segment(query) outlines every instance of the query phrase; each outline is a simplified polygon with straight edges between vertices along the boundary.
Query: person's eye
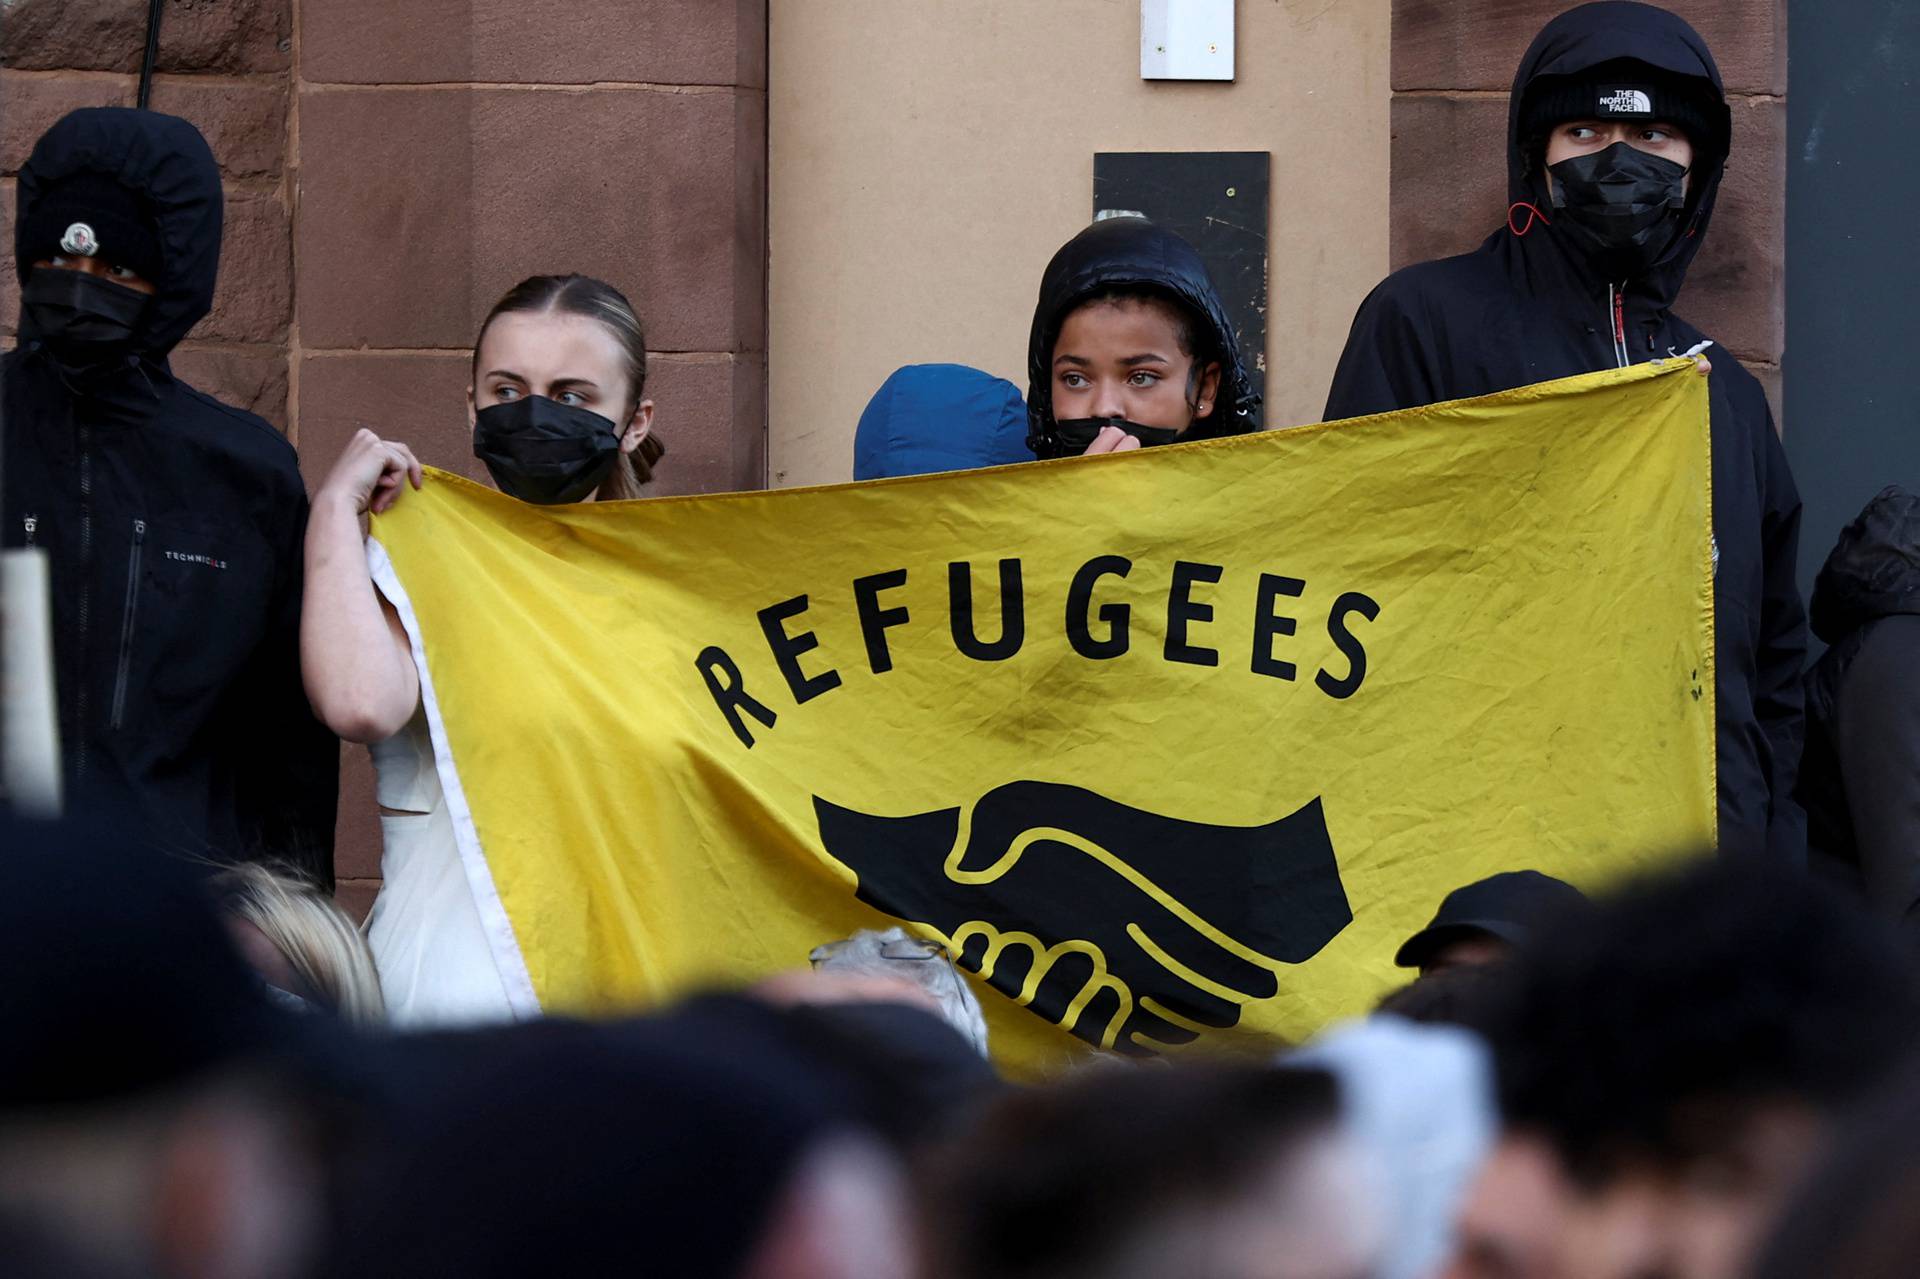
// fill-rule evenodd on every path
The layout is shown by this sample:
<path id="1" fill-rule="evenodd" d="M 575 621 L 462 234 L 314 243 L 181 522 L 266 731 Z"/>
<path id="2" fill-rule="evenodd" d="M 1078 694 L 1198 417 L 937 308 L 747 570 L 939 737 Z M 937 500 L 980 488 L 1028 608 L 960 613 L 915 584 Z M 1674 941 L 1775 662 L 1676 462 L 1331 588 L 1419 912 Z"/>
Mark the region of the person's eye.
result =
<path id="1" fill-rule="evenodd" d="M 568 406 L 580 406 L 586 403 L 584 396 L 577 391 L 567 390 L 554 397 L 557 403 Z"/>
<path id="2" fill-rule="evenodd" d="M 138 278 L 137 272 L 129 268 L 118 265 L 108 265 L 108 274 L 114 279 L 133 279 Z"/>
<path id="3" fill-rule="evenodd" d="M 494 396 L 497 402 L 508 402 L 519 398 L 518 389 L 510 385 L 500 385 L 494 389 Z"/>
<path id="4" fill-rule="evenodd" d="M 1672 134 L 1666 130 L 1657 128 L 1650 128 L 1642 131 L 1642 139 L 1649 142 L 1658 143 L 1665 143 L 1672 140 Z"/>
<path id="5" fill-rule="evenodd" d="M 1145 370 L 1134 370 L 1129 379 L 1130 385 L 1142 388 L 1149 388 L 1156 384 L 1160 379 L 1158 374 Z"/>
<path id="6" fill-rule="evenodd" d="M 1567 130 L 1567 137 L 1577 141 L 1588 141 L 1598 137 L 1598 130 L 1589 126 L 1570 126 Z"/>
<path id="7" fill-rule="evenodd" d="M 1062 384 L 1068 388 L 1076 390 L 1084 388 L 1087 384 L 1087 380 L 1083 374 L 1076 372 L 1068 372 L 1061 375 Z"/>

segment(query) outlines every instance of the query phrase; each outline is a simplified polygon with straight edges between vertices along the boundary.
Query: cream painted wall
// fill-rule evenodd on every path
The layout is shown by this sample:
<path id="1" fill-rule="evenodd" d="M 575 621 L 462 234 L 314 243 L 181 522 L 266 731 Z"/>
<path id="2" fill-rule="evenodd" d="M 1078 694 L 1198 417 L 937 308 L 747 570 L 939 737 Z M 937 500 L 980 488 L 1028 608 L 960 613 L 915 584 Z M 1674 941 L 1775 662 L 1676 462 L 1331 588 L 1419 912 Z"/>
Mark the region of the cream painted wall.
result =
<path id="1" fill-rule="evenodd" d="M 1138 76 L 1138 0 L 770 0 L 770 352 L 769 477 L 774 487 L 848 480 L 857 415 L 886 375 L 901 364 L 946 360 L 976 365 L 1025 387 L 1025 342 L 1040 275 L 1052 252 L 1090 220 L 1093 154 L 1121 150 L 1264 150 L 1273 153 L 1266 420 L 1274 426 L 1316 421 L 1355 306 L 1388 269 L 1389 0 L 1238 0 L 1237 82 L 1222 84 L 1144 82 Z"/>

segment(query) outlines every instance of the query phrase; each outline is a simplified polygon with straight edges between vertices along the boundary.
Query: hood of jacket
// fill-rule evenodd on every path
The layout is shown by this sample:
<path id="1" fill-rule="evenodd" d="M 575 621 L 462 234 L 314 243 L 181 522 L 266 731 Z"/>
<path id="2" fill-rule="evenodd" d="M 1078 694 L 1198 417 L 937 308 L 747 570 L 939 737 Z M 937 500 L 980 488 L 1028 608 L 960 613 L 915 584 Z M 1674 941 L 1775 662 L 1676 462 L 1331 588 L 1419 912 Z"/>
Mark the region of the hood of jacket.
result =
<path id="1" fill-rule="evenodd" d="M 173 116 L 127 108 L 84 108 L 67 114 L 40 138 L 18 176 L 15 228 L 16 273 L 23 283 L 32 266 L 22 231 L 37 201 L 62 181 L 84 173 L 102 174 L 124 186 L 142 204 L 156 231 L 163 263 L 154 297 L 143 317 L 134 343 L 139 355 L 162 359 L 211 308 L 219 260 L 224 202 L 217 165 L 205 139 L 191 123 Z"/>
<path id="2" fill-rule="evenodd" d="M 1051 399 L 1053 346 L 1067 314 L 1084 300 L 1113 287 L 1132 286 L 1162 289 L 1202 318 L 1223 357 L 1220 387 L 1212 413 L 1190 426 L 1186 438 L 1197 439 L 1245 433 L 1259 428 L 1259 397 L 1253 390 L 1230 322 L 1199 252 L 1179 235 L 1138 216 L 1098 220 L 1058 250 L 1044 272 L 1029 339 L 1028 445 L 1036 453 L 1053 420 Z"/>
<path id="3" fill-rule="evenodd" d="M 1843 531 L 1816 579 L 1810 607 L 1811 628 L 1825 643 L 1836 644 L 1865 623 L 1890 614 L 1920 614 L 1920 497 L 1896 485 L 1882 490 Z"/>
<path id="4" fill-rule="evenodd" d="M 1509 203 L 1531 205 L 1551 218 L 1551 195 L 1547 188 L 1542 157 L 1532 153 L 1521 129 L 1526 98 L 1556 80 L 1586 76 L 1606 63 L 1630 59 L 1671 75 L 1700 81 L 1711 90 L 1713 119 L 1720 125 L 1719 139 L 1695 139 L 1687 208 L 1672 244 L 1638 283 L 1662 306 L 1672 304 L 1707 231 L 1726 162 L 1725 144 L 1731 125 L 1721 75 L 1704 40 L 1682 18 L 1656 6 L 1623 0 L 1600 0 L 1568 10 L 1545 25 L 1530 45 L 1517 70 L 1509 101 L 1508 134 Z M 1581 276 L 1595 274 L 1571 236 L 1550 226 L 1535 230 L 1524 210 L 1508 221 L 1529 251 L 1555 253 Z"/>
<path id="5" fill-rule="evenodd" d="M 1028 428 L 1026 411 L 1017 386 L 975 368 L 954 364 L 923 364 L 903 367 L 889 376 L 860 415 L 854 449 L 854 479 L 859 480 L 980 468 L 1034 460 L 1026 442 Z"/>

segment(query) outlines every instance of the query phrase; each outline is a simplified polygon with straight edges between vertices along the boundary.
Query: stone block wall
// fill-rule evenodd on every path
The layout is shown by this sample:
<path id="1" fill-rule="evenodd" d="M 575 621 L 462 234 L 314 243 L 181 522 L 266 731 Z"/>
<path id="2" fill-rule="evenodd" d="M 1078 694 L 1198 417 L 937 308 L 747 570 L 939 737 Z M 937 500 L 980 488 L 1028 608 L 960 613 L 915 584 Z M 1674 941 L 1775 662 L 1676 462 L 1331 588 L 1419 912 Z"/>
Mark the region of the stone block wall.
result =
<path id="1" fill-rule="evenodd" d="M 1505 138 L 1507 103 L 1513 76 L 1528 43 L 1549 18 L 1572 6 L 1570 0 L 1395 0 L 1392 33 L 1392 110 L 1391 247 L 1393 267 L 1468 250 L 1501 224 L 1506 204 Z M 1780 364 L 1784 348 L 1787 23 L 1785 0 L 1660 0 L 1695 26 L 1712 50 L 1726 83 L 1733 119 L 1732 150 L 1712 226 L 1676 309 L 1741 359 L 1766 385 L 1778 419 Z"/>
<path id="2" fill-rule="evenodd" d="M 483 314 L 504 290 L 528 274 L 579 271 L 610 279 L 633 299 L 647 326 L 657 430 L 669 448 L 658 486 L 663 493 L 758 487 L 764 483 L 766 0 L 165 0 L 152 107 L 192 119 L 208 137 L 226 179 L 226 234 L 215 310 L 180 347 L 175 368 L 202 389 L 269 418 L 295 441 L 312 484 L 361 423 L 408 441 L 426 462 L 477 476 L 464 416 L 470 345 Z M 68 110 L 84 105 L 133 105 L 145 35 L 147 0 L 0 0 L 0 235 L 10 246 L 15 174 L 38 135 Z M 338 867 L 342 898 L 363 910 L 378 883 L 378 817 L 363 748 L 345 750 Z M 17 282 L 0 270 L 0 336 L 10 340 L 17 314 Z"/>

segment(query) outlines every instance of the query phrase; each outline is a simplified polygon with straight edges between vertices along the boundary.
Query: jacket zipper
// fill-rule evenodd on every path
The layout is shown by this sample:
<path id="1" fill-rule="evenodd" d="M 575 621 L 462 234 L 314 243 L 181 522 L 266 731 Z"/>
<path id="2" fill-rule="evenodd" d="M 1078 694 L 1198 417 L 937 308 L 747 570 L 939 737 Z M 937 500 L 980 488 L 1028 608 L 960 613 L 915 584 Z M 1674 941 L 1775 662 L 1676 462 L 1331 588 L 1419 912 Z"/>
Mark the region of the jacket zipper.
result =
<path id="1" fill-rule="evenodd" d="M 1616 286 L 1609 284 L 1609 306 L 1614 344 L 1614 352 L 1618 367 L 1626 367 L 1630 362 L 1630 358 L 1626 335 L 1624 311 L 1624 285 Z"/>
<path id="2" fill-rule="evenodd" d="M 77 613 L 77 651 L 82 657 L 81 674 L 75 681 L 76 714 L 75 779 L 85 778 L 88 770 L 89 708 L 89 682 L 84 675 L 90 617 L 92 467 L 91 463 L 90 430 L 84 422 L 80 426 L 80 491 L 81 497 L 79 597 Z"/>
<path id="3" fill-rule="evenodd" d="M 131 651 L 137 615 L 138 587 L 147 522 L 136 518 L 133 522 L 133 535 L 128 568 L 122 627 L 110 726 L 114 731 L 121 728 L 130 669 Z"/>
<path id="4" fill-rule="evenodd" d="M 38 522 L 37 516 L 29 514 L 23 517 L 23 526 L 25 538 L 25 546 L 32 549 L 36 544 L 36 537 Z"/>

